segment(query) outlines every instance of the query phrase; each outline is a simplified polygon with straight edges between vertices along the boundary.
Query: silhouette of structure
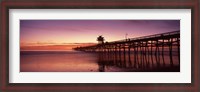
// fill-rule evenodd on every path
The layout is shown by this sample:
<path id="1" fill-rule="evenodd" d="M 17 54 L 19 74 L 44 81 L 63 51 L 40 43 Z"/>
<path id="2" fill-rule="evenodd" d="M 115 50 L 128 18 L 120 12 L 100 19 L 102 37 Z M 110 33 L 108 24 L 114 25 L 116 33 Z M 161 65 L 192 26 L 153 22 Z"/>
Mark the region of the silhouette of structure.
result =
<path id="1" fill-rule="evenodd" d="M 101 36 L 103 35 L 100 36 L 97 38 L 98 44 L 103 44 L 105 39 L 103 39 L 105 38 Z"/>
<path id="2" fill-rule="evenodd" d="M 178 66 L 180 69 L 180 31 L 175 31 L 173 32 L 164 33 L 160 34 L 157 34 L 146 36 L 135 38 L 125 39 L 117 41 L 109 42 L 104 43 L 104 37 L 100 36 L 96 39 L 99 43 L 100 44 L 90 46 L 73 48 L 75 49 L 74 50 L 90 52 L 97 52 L 99 55 L 99 61 L 102 61 L 98 64 L 105 65 L 110 65 L 114 64 L 120 67 L 133 67 L 137 69 L 149 69 L 149 67 L 166 67 L 164 66 L 173 67 Z M 174 59 L 177 59 L 178 63 L 176 61 L 176 65 L 174 62 Z M 169 63 L 165 62 L 168 58 Z M 175 56 L 174 53 L 178 53 Z M 101 69 L 102 72 L 105 69 Z M 105 66 L 100 66 L 103 67 Z"/>

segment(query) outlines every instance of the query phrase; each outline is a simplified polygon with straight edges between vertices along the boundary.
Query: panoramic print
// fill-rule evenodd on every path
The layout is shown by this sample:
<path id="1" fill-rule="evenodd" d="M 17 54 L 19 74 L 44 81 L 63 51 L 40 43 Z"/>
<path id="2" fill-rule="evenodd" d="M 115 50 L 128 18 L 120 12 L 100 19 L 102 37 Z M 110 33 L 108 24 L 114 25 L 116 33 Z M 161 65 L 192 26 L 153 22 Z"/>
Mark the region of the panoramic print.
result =
<path id="1" fill-rule="evenodd" d="M 20 20 L 20 72 L 180 72 L 180 20 Z"/>

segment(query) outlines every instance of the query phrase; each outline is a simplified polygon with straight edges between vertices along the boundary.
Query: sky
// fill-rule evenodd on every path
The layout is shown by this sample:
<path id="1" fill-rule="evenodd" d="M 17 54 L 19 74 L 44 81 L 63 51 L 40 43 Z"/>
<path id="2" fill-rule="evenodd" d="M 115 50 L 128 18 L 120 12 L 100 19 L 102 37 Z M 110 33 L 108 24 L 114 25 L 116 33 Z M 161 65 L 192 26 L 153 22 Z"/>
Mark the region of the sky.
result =
<path id="1" fill-rule="evenodd" d="M 127 34 L 127 38 L 132 38 L 162 33 L 180 30 L 180 21 L 178 20 L 20 20 L 20 46 L 21 50 L 65 50 L 70 49 L 77 46 L 84 46 L 91 45 L 97 43 L 96 39 L 100 35 L 102 35 L 105 39 L 107 42 L 125 39 L 125 35 Z"/>

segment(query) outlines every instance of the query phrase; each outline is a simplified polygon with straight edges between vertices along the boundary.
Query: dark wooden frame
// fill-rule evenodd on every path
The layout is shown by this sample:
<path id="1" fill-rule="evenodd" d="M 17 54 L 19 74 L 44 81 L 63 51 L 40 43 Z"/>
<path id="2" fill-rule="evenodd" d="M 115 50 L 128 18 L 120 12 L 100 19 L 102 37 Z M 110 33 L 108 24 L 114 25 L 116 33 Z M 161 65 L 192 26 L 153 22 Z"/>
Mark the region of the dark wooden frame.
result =
<path id="1" fill-rule="evenodd" d="M 199 1 L 197 0 L 155 0 L 135 0 L 129 1 L 131 0 L 112 0 L 108 1 L 104 0 L 96 0 L 98 1 L 87 0 L 83 1 L 79 0 L 58 0 L 60 1 L 55 0 L 47 1 L 45 0 L 26 1 L 21 0 L 17 1 L 11 0 L 6 1 L 1 1 L 1 29 L 0 35 L 1 39 L 0 62 L 1 63 L 0 70 L 1 77 L 0 80 L 1 91 L 12 91 L 16 92 L 27 91 L 48 91 L 52 92 L 56 90 L 63 91 L 86 91 L 84 92 L 93 91 L 107 91 L 111 92 L 122 91 L 139 91 L 139 92 L 143 91 L 152 92 L 150 91 L 165 92 L 173 91 L 180 92 L 200 92 L 199 85 L 199 76 L 198 74 L 199 70 L 198 65 L 199 57 L 198 59 L 199 53 L 199 44 L 198 40 L 199 32 Z M 46 83 L 42 84 L 38 83 L 35 84 L 31 83 L 24 83 L 20 84 L 14 83 L 8 83 L 9 73 L 9 32 L 9 20 L 8 16 L 9 14 L 8 9 L 191 9 L 192 11 L 192 48 L 192 83 L 176 84 L 172 84 L 152 83 L 148 84 L 142 83 L 143 84 L 131 83 L 67 83 L 63 84 L 57 83 Z"/>

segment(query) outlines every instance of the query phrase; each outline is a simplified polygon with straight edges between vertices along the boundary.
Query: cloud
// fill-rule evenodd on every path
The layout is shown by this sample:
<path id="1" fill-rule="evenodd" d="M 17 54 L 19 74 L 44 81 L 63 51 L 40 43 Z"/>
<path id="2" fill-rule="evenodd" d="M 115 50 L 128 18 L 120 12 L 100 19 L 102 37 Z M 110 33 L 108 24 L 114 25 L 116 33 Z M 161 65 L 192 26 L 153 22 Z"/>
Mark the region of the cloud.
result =
<path id="1" fill-rule="evenodd" d="M 79 46 L 85 46 L 94 45 L 97 43 L 68 43 L 56 44 L 52 44 L 42 43 L 42 46 L 40 43 L 39 46 L 36 42 L 36 44 L 32 43 L 27 44 L 21 43 L 20 48 L 21 51 L 28 50 L 73 50 L 71 49 Z"/>

